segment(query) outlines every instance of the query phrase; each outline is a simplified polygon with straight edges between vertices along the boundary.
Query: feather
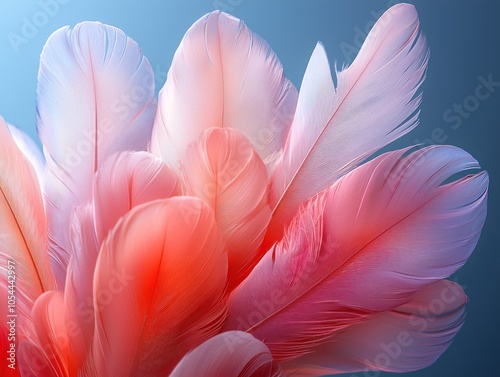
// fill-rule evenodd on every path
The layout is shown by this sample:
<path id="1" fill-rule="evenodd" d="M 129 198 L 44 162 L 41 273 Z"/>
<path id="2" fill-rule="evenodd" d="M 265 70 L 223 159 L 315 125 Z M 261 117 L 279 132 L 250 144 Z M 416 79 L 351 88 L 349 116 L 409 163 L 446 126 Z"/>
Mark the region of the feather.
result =
<path id="1" fill-rule="evenodd" d="M 20 342 L 16 355 L 19 365 L 19 372 L 22 377 L 61 377 L 53 368 L 51 363 L 43 352 L 40 347 L 30 340 L 24 340 Z"/>
<path id="2" fill-rule="evenodd" d="M 76 372 L 73 355 L 67 331 L 64 307 L 64 298 L 62 293 L 58 291 L 49 291 L 40 296 L 37 300 L 33 308 L 33 322 L 36 333 L 37 345 L 44 355 L 50 366 L 57 376 L 61 377 L 70 376 L 76 376 Z"/>
<path id="3" fill-rule="evenodd" d="M 442 183 L 454 175 L 466 170 L 480 168 L 470 155 L 458 148 L 446 146 L 434 146 L 411 152 L 407 149 L 384 154 L 352 171 L 305 205 L 291 223 L 283 240 L 267 253 L 244 282 L 231 293 L 228 303 L 229 312 L 225 330 L 247 330 L 258 339 L 264 339 L 276 361 L 287 360 L 309 352 L 312 347 L 324 341 L 336 331 L 365 320 L 376 314 L 406 304 L 416 291 L 426 285 L 449 276 L 465 263 L 477 243 L 486 215 L 486 198 L 488 179 L 486 172 L 470 175 L 446 184 Z"/>
<path id="4" fill-rule="evenodd" d="M 415 294 L 411 301 L 390 311 L 381 314 L 365 322 L 348 328 L 331 337 L 329 341 L 317 347 L 309 354 L 285 363 L 281 367 L 290 374 L 297 377 L 316 376 L 344 373 L 352 373 L 371 370 L 378 370 L 402 373 L 424 368 L 432 364 L 448 347 L 464 323 L 467 297 L 459 285 L 450 281 L 440 281 L 424 287 Z"/>
<path id="5" fill-rule="evenodd" d="M 236 128 L 250 140 L 255 150 L 264 162 L 271 164 L 276 152 L 281 149 L 293 117 L 297 99 L 297 92 L 291 83 L 284 77 L 282 65 L 267 43 L 254 33 L 241 21 L 227 14 L 216 11 L 201 18 L 188 30 L 175 54 L 165 85 L 159 95 L 158 111 L 152 135 L 151 150 L 154 154 L 161 157 L 174 169 L 178 169 L 179 159 L 189 144 L 196 141 L 204 130 L 211 127 Z"/>
<path id="6" fill-rule="evenodd" d="M 94 328 L 92 282 L 95 265 L 100 246 L 107 235 L 113 228 L 121 217 L 138 205 L 158 199 L 167 198 L 178 194 L 180 190 L 178 180 L 173 171 L 166 166 L 162 160 L 146 152 L 125 152 L 114 155 L 104 162 L 94 177 L 92 203 L 76 209 L 71 220 L 72 228 L 72 245 L 73 255 L 68 268 L 68 276 L 65 289 L 65 306 L 67 313 L 68 322 L 71 328 L 79 363 L 83 362 L 92 341 Z"/>
<path id="7" fill-rule="evenodd" d="M 102 245 L 95 270 L 93 287 L 95 315 L 95 329 L 92 359 L 89 364 L 90 369 L 94 364 L 97 376 L 127 376 L 137 375 L 160 376 L 168 375 L 185 353 L 219 332 L 226 314 L 226 300 L 224 296 L 227 274 L 227 256 L 212 210 L 200 200 L 192 197 L 176 197 L 148 203 L 135 208 L 123 217 Z"/>
<path id="8" fill-rule="evenodd" d="M 74 352 L 74 362 L 79 368 L 83 363 L 92 344 L 94 325 L 94 312 L 92 284 L 94 272 L 100 245 L 97 239 L 94 220 L 93 204 L 89 203 L 74 209 L 70 222 L 70 242 L 73 253 L 68 266 L 64 292 L 64 309 L 68 336 Z"/>
<path id="9" fill-rule="evenodd" d="M 219 128 L 210 128 L 201 135 L 199 142 L 189 146 L 181 167 L 187 194 L 199 197 L 208 203 L 214 211 L 219 228 L 225 241 L 228 254 L 228 279 L 230 288 L 235 286 L 244 279 L 249 272 L 250 263 L 254 258 L 264 237 L 270 217 L 271 211 L 267 201 L 267 177 L 265 165 L 255 151 L 247 138 L 236 130 Z"/>
<path id="10" fill-rule="evenodd" d="M 11 134 L 18 147 L 31 164 L 35 170 L 39 183 L 41 183 L 43 179 L 43 174 L 44 170 L 45 162 L 44 158 L 40 150 L 33 140 L 24 132 L 18 128 L 12 125 L 8 124 L 8 127 Z M 43 194 L 43 187 L 41 187 L 42 192 Z"/>
<path id="11" fill-rule="evenodd" d="M 65 26 L 51 35 L 41 54 L 37 93 L 37 127 L 44 149 L 46 160 L 46 173 L 44 184 L 49 230 L 49 249 L 58 284 L 63 289 L 67 265 L 71 256 L 69 242 L 69 221 L 73 209 L 90 200 L 93 176 L 103 162 L 114 153 L 129 150 L 145 150 L 150 139 L 156 104 L 154 97 L 154 76 L 150 64 L 133 41 L 118 29 L 95 22 L 83 22 L 71 30 Z"/>
<path id="12" fill-rule="evenodd" d="M 217 377 L 221 376 L 230 377 L 277 377 L 282 376 L 279 366 L 273 364 L 273 359 L 266 345 L 258 340 L 248 333 L 236 331 L 232 331 L 222 333 L 208 340 L 187 354 L 176 367 L 169 377 Z"/>
<path id="13" fill-rule="evenodd" d="M 15 281 L 17 301 L 17 308 L 22 314 L 21 322 L 24 323 L 24 318 L 29 316 L 31 308 L 37 297 L 45 291 L 55 289 L 55 281 L 49 263 L 47 252 L 46 220 L 40 190 L 40 186 L 34 169 L 18 148 L 12 137 L 4 120 L 0 116 L 0 257 L 2 269 L 0 276 L 1 283 L 7 285 L 7 269 L 10 264 L 15 270 Z"/>
<path id="14" fill-rule="evenodd" d="M 424 37 L 419 32 L 419 24 L 416 11 L 412 5 L 400 4 L 393 7 L 382 16 L 373 27 L 354 62 L 351 66 L 337 74 L 338 86 L 334 87 L 326 54 L 322 45 L 318 44 L 312 55 L 304 76 L 294 119 L 284 149 L 283 155 L 272 178 L 270 193 L 270 204 L 273 210 L 273 216 L 264 245 L 264 252 L 281 238 L 285 226 L 295 214 L 299 205 L 334 182 L 379 149 L 413 129 L 418 123 L 418 108 L 421 97 L 417 91 L 424 78 L 428 57 L 428 51 Z"/>
<path id="15" fill-rule="evenodd" d="M 180 194 L 180 186 L 176 175 L 162 160 L 147 152 L 141 152 L 124 153 L 116 155 L 107 160 L 95 176 L 93 188 L 93 202 L 94 202 L 97 239 L 99 246 L 104 239 L 120 218 L 134 207 L 141 204 L 158 199 L 167 198 Z"/>

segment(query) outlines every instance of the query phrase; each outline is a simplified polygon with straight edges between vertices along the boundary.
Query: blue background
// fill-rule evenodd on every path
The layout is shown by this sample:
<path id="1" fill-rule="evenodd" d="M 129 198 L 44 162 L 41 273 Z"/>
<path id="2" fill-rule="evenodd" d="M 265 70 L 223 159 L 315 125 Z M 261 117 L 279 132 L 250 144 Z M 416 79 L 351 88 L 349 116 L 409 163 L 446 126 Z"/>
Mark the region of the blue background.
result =
<path id="1" fill-rule="evenodd" d="M 466 323 L 447 352 L 431 367 L 407 375 L 414 376 L 499 376 L 496 363 L 500 356 L 500 296 L 499 211 L 499 164 L 500 88 L 496 89 L 489 98 L 480 102 L 477 110 L 461 120 L 460 127 L 452 128 L 454 122 L 445 121 L 444 112 L 474 95 L 479 76 L 486 78 L 491 74 L 494 81 L 500 81 L 500 2 L 495 0 L 469 1 L 411 1 L 419 12 L 422 30 L 427 36 L 431 54 L 427 79 L 423 86 L 424 93 L 420 126 L 390 147 L 397 148 L 421 141 L 456 145 L 470 152 L 490 174 L 489 214 L 479 245 L 466 265 L 454 277 L 464 286 L 470 299 Z M 9 33 L 21 34 L 25 18 L 31 20 L 42 9 L 39 1 L 25 1 L 1 0 L 0 5 L 0 113 L 7 121 L 20 127 L 37 139 L 35 128 L 35 93 L 39 54 L 47 37 L 59 27 L 85 20 L 96 20 L 119 27 L 139 43 L 155 70 L 158 90 L 164 82 L 173 53 L 187 28 L 202 15 L 219 7 L 242 19 L 271 45 L 281 59 L 288 77 L 298 88 L 310 54 L 319 39 L 324 43 L 332 64 L 336 62 L 339 67 L 353 60 L 353 51 L 381 13 L 391 5 L 391 1 L 327 0 L 305 1 L 294 0 L 266 1 L 262 0 L 182 1 L 149 0 L 141 1 L 66 0 L 26 42 L 15 51 L 8 37 Z"/>

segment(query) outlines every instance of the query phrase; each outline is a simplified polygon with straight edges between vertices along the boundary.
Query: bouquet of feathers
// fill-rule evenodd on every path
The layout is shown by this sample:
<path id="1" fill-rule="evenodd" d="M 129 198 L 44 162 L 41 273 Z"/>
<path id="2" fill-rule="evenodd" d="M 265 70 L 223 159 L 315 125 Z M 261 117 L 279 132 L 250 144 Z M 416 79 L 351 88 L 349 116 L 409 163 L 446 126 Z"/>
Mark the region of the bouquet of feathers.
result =
<path id="1" fill-rule="evenodd" d="M 0 340 L 3 376 L 110 376 L 312 376 L 369 370 L 405 372 L 429 366 L 444 352 L 463 323 L 466 297 L 460 285 L 445 279 L 465 263 L 477 243 L 486 215 L 488 176 L 468 153 L 451 146 L 417 146 L 376 155 L 378 150 L 415 128 L 429 53 L 413 5 L 399 4 L 388 10 L 373 27 L 353 64 L 336 73 L 335 84 L 323 46 L 318 43 L 309 61 L 299 93 L 284 75 L 282 66 L 268 45 L 238 20 L 219 11 L 204 16 L 189 29 L 176 52 L 166 82 L 156 102 L 152 68 L 134 41 L 115 28 L 91 21 L 58 30 L 49 39 L 41 55 L 37 93 L 37 129 L 43 145 L 43 157 L 29 138 L 0 118 Z"/>

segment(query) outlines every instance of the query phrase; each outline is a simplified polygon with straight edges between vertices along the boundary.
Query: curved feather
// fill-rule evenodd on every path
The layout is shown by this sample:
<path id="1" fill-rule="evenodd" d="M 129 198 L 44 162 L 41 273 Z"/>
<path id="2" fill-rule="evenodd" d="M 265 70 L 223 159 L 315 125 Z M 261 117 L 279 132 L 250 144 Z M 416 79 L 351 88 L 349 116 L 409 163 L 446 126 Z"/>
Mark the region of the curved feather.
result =
<path id="1" fill-rule="evenodd" d="M 150 65 L 135 43 L 118 29 L 95 22 L 83 22 L 71 30 L 65 26 L 51 35 L 41 54 L 37 93 L 37 128 L 44 147 L 47 169 L 44 184 L 48 218 L 51 261 L 60 289 L 64 286 L 66 268 L 70 258 L 69 235 L 69 222 L 72 210 L 90 199 L 93 175 L 105 160 L 115 153 L 128 150 L 145 150 L 150 138 L 156 104 L 154 97 L 154 76 Z"/>
<path id="2" fill-rule="evenodd" d="M 273 364 L 273 358 L 265 344 L 258 340 L 248 333 L 236 331 L 232 331 L 222 333 L 208 340 L 187 354 L 176 367 L 169 377 L 217 377 L 221 376 L 230 377 L 275 377 L 282 376 L 279 366 Z"/>
<path id="3" fill-rule="evenodd" d="M 337 74 L 338 85 L 334 87 L 326 54 L 322 45 L 318 44 L 312 55 L 304 76 L 294 119 L 286 143 L 283 155 L 272 178 L 270 200 L 273 214 L 264 248 L 268 248 L 282 236 L 284 227 L 295 214 L 300 204 L 327 187 L 379 149 L 413 129 L 418 123 L 418 108 L 421 98 L 417 91 L 424 78 L 428 57 L 428 51 L 424 37 L 420 34 L 417 12 L 412 5 L 398 4 L 387 11 L 374 25 L 353 64 Z"/>
<path id="4" fill-rule="evenodd" d="M 96 230 L 98 243 L 101 243 L 120 218 L 136 206 L 153 200 L 171 197 L 180 194 L 180 185 L 175 174 L 162 160 L 147 152 L 129 152 L 116 155 L 107 160 L 96 174 L 93 187 L 93 200 L 95 211 Z"/>
<path id="5" fill-rule="evenodd" d="M 151 150 L 155 155 L 160 156 L 174 169 L 178 169 L 179 158 L 191 142 L 196 142 L 203 131 L 209 127 L 236 128 L 246 136 L 264 162 L 271 164 L 277 153 L 282 147 L 292 120 L 297 100 L 297 91 L 284 75 L 282 65 L 267 43 L 252 31 L 241 21 L 227 14 L 218 11 L 207 14 L 199 20 L 188 30 L 175 54 L 165 85 L 160 92 L 158 111 L 152 135 Z"/>
<path id="6" fill-rule="evenodd" d="M 65 306 L 69 324 L 74 330 L 72 339 L 78 350 L 78 362 L 83 362 L 92 341 L 94 324 L 92 282 L 95 265 L 100 247 L 104 239 L 113 228 L 121 217 L 128 213 L 131 209 L 141 204 L 158 199 L 167 198 L 178 194 L 180 189 L 178 180 L 174 172 L 160 159 L 147 152 L 125 152 L 114 155 L 104 162 L 94 177 L 92 203 L 78 208 L 74 211 L 71 222 L 72 226 L 72 245 L 73 255 L 68 268 L 68 277 L 65 288 Z"/>
<path id="7" fill-rule="evenodd" d="M 172 370 L 185 353 L 219 332 L 226 314 L 226 301 L 224 295 L 227 273 L 227 256 L 212 210 L 200 200 L 192 197 L 177 197 L 144 204 L 133 209 L 121 220 L 103 244 L 97 262 L 93 285 L 95 316 L 96 323 L 92 358 L 90 364 L 95 366 L 97 376 L 123 376 L 134 375 L 165 376 Z"/>
<path id="8" fill-rule="evenodd" d="M 234 287 L 246 277 L 251 262 L 258 251 L 266 231 L 271 212 L 267 199 L 267 177 L 265 165 L 255 151 L 247 138 L 236 130 L 219 128 L 211 128 L 202 133 L 199 142 L 189 146 L 181 167 L 187 194 L 196 196 L 207 202 L 213 209 L 220 230 L 225 241 L 228 254 L 229 287 Z"/>
<path id="9" fill-rule="evenodd" d="M 38 345 L 37 345 L 30 340 L 22 340 L 19 345 L 16 356 L 19 364 L 19 372 L 22 377 L 61 377 L 53 368 L 51 363 Z"/>
<path id="10" fill-rule="evenodd" d="M 64 307 L 64 298 L 62 293 L 58 291 L 49 291 L 40 296 L 37 300 L 33 308 L 33 322 L 36 333 L 36 340 L 39 348 L 49 363 L 56 376 L 63 377 L 68 376 L 76 376 L 76 372 L 73 353 L 67 331 Z M 30 360 L 28 364 L 34 364 L 34 360 Z"/>
<path id="11" fill-rule="evenodd" d="M 267 253 L 244 282 L 231 293 L 229 300 L 229 314 L 225 329 L 247 330 L 258 339 L 264 339 L 276 360 L 287 360 L 309 352 L 312 347 L 324 341 L 334 333 L 346 327 L 365 320 L 376 314 L 406 304 L 418 289 L 450 275 L 464 264 L 477 243 L 486 215 L 486 198 L 488 177 L 485 172 L 467 176 L 447 184 L 442 183 L 459 172 L 480 167 L 472 157 L 457 147 L 435 146 L 421 149 L 411 153 L 407 150 L 386 153 L 356 169 L 336 182 L 333 186 L 308 202 L 290 224 L 283 240 Z"/>
<path id="12" fill-rule="evenodd" d="M 100 246 L 96 236 L 93 205 L 89 203 L 74 209 L 70 222 L 70 241 L 73 254 L 68 265 L 64 293 L 64 305 L 63 309 L 66 320 L 66 330 L 73 349 L 75 366 L 80 367 L 86 358 L 92 343 L 94 326 L 94 311 L 92 285 L 94 272 Z"/>
<path id="13" fill-rule="evenodd" d="M 55 281 L 51 270 L 47 253 L 47 227 L 43 203 L 40 191 L 40 186 L 34 169 L 17 146 L 4 120 L 0 116 L 0 260 L 2 260 L 1 282 L 6 284 L 8 263 L 15 269 L 15 277 L 16 295 L 18 299 L 17 307 L 22 313 L 24 317 L 29 316 L 34 301 L 45 291 L 55 289 Z"/>
<path id="14" fill-rule="evenodd" d="M 409 302 L 392 310 L 381 314 L 365 322 L 348 328 L 332 336 L 329 341 L 317 347 L 309 354 L 282 364 L 283 369 L 291 375 L 299 377 L 318 376 L 374 370 L 403 373 L 424 368 L 434 363 L 448 347 L 464 323 L 467 297 L 459 285 L 450 281 L 440 281 L 421 288 Z"/>

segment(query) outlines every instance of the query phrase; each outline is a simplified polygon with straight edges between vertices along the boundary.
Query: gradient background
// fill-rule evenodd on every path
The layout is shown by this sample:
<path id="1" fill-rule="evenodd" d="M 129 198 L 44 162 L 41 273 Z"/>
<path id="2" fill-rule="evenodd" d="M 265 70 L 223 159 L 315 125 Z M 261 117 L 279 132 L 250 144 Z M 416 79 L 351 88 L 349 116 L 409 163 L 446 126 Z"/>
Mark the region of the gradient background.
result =
<path id="1" fill-rule="evenodd" d="M 489 214 L 480 242 L 467 264 L 454 276 L 465 288 L 470 299 L 466 323 L 447 352 L 431 367 L 407 375 L 414 376 L 499 376 L 497 362 L 500 358 L 500 293 L 499 214 L 499 185 L 498 148 L 500 117 L 500 87 L 454 130 L 451 123 L 445 121 L 443 114 L 456 103 L 460 104 L 475 91 L 479 76 L 487 78 L 491 73 L 494 81 L 500 81 L 500 3 L 496 0 L 468 1 L 446 0 L 433 1 L 413 0 L 420 16 L 422 30 L 426 34 L 431 51 L 428 75 L 423 87 L 424 94 L 420 127 L 391 146 L 391 150 L 421 141 L 456 145 L 470 152 L 490 174 Z M 345 48 L 357 48 L 374 21 L 395 1 L 328 0 L 293 0 L 267 1 L 263 0 L 179 1 L 154 0 L 132 1 L 69 0 L 24 44 L 15 52 L 8 39 L 9 32 L 20 34 L 25 18 L 31 20 L 41 8 L 38 0 L 28 1 L 0 0 L 0 113 L 7 121 L 20 127 L 38 141 L 35 128 L 35 94 L 39 55 L 45 41 L 51 32 L 64 25 L 73 25 L 82 20 L 96 20 L 119 27 L 139 43 L 155 70 L 158 90 L 162 86 L 174 52 L 185 31 L 198 18 L 217 7 L 245 20 L 249 27 L 266 39 L 280 57 L 289 78 L 298 88 L 309 57 L 318 39 L 324 43 L 332 64 L 339 66 L 352 61 L 354 53 L 345 53 Z M 357 376 L 389 375 L 384 373 L 358 373 Z M 433 131 L 439 127 L 441 136 L 432 140 Z"/>

